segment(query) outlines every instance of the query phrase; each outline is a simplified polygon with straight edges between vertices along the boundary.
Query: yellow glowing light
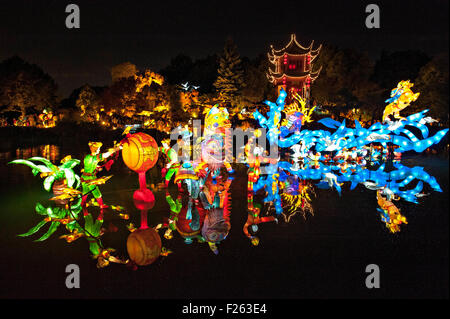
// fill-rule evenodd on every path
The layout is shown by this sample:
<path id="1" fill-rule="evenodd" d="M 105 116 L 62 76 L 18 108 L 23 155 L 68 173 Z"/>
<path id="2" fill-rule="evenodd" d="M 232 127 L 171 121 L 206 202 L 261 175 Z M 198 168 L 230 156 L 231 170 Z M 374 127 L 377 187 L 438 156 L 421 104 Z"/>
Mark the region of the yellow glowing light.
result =
<path id="1" fill-rule="evenodd" d="M 309 108 L 306 105 L 306 99 L 302 98 L 298 93 L 293 94 L 294 102 L 285 107 L 284 112 L 288 115 L 295 114 L 293 113 L 299 112 L 303 114 L 302 123 L 302 124 L 312 122 L 312 114 L 316 106 Z M 282 121 L 282 125 L 285 126 L 288 124 L 288 121 L 289 120 L 285 119 Z"/>
<path id="2" fill-rule="evenodd" d="M 252 245 L 256 246 L 259 245 L 259 238 L 257 237 L 253 237 L 251 240 Z"/>
<path id="3" fill-rule="evenodd" d="M 150 86 L 153 82 L 161 86 L 164 82 L 164 77 L 154 72 L 149 71 L 151 70 L 146 70 L 144 75 L 135 75 L 134 77 L 137 82 L 136 85 L 136 91 L 137 93 L 141 92 L 144 87 L 146 86 Z"/>
<path id="4" fill-rule="evenodd" d="M 141 112 L 136 114 L 136 115 L 141 116 L 150 116 L 154 113 L 153 112 L 144 110 L 144 111 Z"/>
<path id="5" fill-rule="evenodd" d="M 160 106 L 156 106 L 154 109 L 155 112 L 162 112 L 167 111 L 169 110 L 169 106 L 167 105 L 158 105 Z"/>
<path id="6" fill-rule="evenodd" d="M 294 195 L 286 193 L 282 193 L 281 196 L 283 203 L 285 207 L 284 211 L 282 214 L 284 217 L 286 222 L 289 222 L 291 218 L 295 216 L 300 211 L 305 219 L 306 217 L 306 212 L 308 212 L 314 216 L 314 212 L 313 208 L 311 204 L 311 200 L 310 193 L 314 195 L 314 190 L 307 185 L 301 186 L 300 184 L 299 189 L 300 194 Z"/>
<path id="7" fill-rule="evenodd" d="M 386 225 L 390 232 L 395 233 L 400 231 L 400 225 L 403 223 L 408 224 L 406 218 L 401 214 L 399 209 L 390 201 L 386 199 L 381 196 L 381 192 L 379 189 L 377 192 L 377 202 L 380 207 L 385 213 L 389 219 L 384 219 L 383 221 Z"/>
<path id="8" fill-rule="evenodd" d="M 384 111 L 382 119 L 383 123 L 389 116 L 389 115 L 393 115 L 395 119 L 401 119 L 399 112 L 409 106 L 411 102 L 416 101 L 420 94 L 421 93 L 413 93 L 411 89 L 414 84 L 408 80 L 406 81 L 400 81 L 396 87 L 391 92 L 391 98 L 385 102 L 392 100 L 392 102 L 387 105 Z"/>

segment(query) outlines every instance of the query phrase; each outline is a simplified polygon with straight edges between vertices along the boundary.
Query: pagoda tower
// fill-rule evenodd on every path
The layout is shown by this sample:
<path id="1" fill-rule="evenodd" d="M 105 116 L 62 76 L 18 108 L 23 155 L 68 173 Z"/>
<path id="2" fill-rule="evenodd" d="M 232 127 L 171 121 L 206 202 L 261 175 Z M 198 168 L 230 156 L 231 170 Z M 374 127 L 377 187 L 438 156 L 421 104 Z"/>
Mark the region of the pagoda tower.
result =
<path id="1" fill-rule="evenodd" d="M 311 84 L 319 75 L 321 68 L 313 72 L 313 62 L 318 55 L 322 45 L 313 50 L 314 39 L 308 47 L 304 47 L 296 41 L 296 34 L 291 34 L 291 38 L 289 43 L 283 48 L 277 51 L 271 44 L 271 50 L 268 54 L 269 61 L 272 65 L 269 69 L 267 76 L 271 83 L 277 86 L 278 92 L 283 88 L 287 93 L 287 104 L 291 101 L 294 93 L 298 93 L 303 98 L 309 100 L 310 96 L 310 88 Z"/>

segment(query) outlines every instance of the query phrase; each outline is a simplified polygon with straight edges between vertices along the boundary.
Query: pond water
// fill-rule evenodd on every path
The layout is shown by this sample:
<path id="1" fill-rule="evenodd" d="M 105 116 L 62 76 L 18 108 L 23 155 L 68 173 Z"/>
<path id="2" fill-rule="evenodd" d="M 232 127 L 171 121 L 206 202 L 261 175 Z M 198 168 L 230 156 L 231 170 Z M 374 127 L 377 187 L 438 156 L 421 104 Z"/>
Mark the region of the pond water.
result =
<path id="1" fill-rule="evenodd" d="M 115 263 L 98 270 L 85 237 L 69 243 L 58 237 L 67 233 L 62 225 L 50 238 L 42 242 L 33 241 L 46 232 L 48 225 L 31 237 L 18 237 L 43 219 L 35 210 L 37 202 L 48 208 L 55 204 L 49 200 L 52 195 L 43 189 L 41 178 L 33 176 L 30 168 L 23 165 L 6 165 L 11 160 L 43 155 L 56 164 L 66 155 L 81 159 L 87 151 L 83 148 L 73 150 L 64 145 L 43 145 L 24 149 L 14 149 L 0 154 L 1 192 L 1 233 L 0 294 L 2 298 L 255 298 L 363 298 L 448 297 L 448 190 L 449 184 L 448 157 L 417 155 L 403 158 L 401 164 L 407 167 L 423 167 L 430 176 L 434 176 L 442 192 L 423 187 L 430 195 L 418 198 L 417 204 L 402 200 L 395 202 L 409 223 L 400 225 L 400 231 L 392 234 L 380 218 L 375 191 L 368 189 L 360 184 L 350 191 L 350 183 L 343 183 L 341 196 L 336 190 L 316 187 L 317 181 L 307 183 L 314 191 L 309 202 L 313 210 L 304 214 L 288 212 L 285 206 L 283 213 L 292 215 L 288 222 L 283 215 L 278 216 L 278 223 L 270 222 L 259 224 L 259 245 L 253 246 L 242 230 L 247 218 L 247 167 L 240 164 L 235 167 L 235 177 L 230 187 L 231 209 L 230 219 L 231 227 L 227 237 L 217 245 L 219 252 L 216 256 L 206 244 L 195 241 L 189 244 L 176 232 L 171 240 L 164 239 L 164 230 L 160 230 L 162 245 L 172 253 L 134 271 L 129 267 Z M 127 257 L 126 243 L 129 232 L 127 226 L 131 223 L 137 227 L 141 224 L 141 211 L 136 208 L 133 201 L 133 192 L 139 187 L 138 175 L 127 168 L 119 157 L 109 172 L 101 175 L 114 175 L 109 181 L 100 187 L 106 204 L 121 206 L 130 219 L 122 219 L 116 210 L 105 210 L 103 226 L 107 231 L 102 237 L 103 246 L 115 248 L 117 256 Z M 165 189 L 153 189 L 156 204 L 148 210 L 147 223 L 152 227 L 163 222 L 171 213 Z M 67 264 L 78 264 L 81 271 L 81 289 L 67 289 L 65 285 L 65 269 Z M 381 272 L 381 289 L 367 289 L 365 267 L 370 264 L 377 264 Z M 155 185 L 163 181 L 156 167 L 147 173 L 147 183 Z M 168 193 L 174 201 L 178 195 L 177 186 L 171 185 Z M 262 202 L 262 197 L 255 196 L 254 202 Z M 267 213 L 264 204 L 261 216 Z"/>

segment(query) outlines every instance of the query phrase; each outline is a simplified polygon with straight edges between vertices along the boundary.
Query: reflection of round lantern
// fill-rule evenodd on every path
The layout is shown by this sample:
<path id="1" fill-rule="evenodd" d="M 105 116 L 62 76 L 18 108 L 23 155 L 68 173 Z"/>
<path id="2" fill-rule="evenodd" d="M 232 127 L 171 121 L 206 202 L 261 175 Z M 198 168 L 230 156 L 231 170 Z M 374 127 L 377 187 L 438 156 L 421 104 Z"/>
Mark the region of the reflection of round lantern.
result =
<path id="1" fill-rule="evenodd" d="M 156 230 L 152 228 L 147 228 L 145 229 L 140 229 L 133 232 L 128 236 L 127 243 L 127 250 L 131 260 L 140 266 L 148 265 L 154 262 L 160 255 L 162 246 L 160 237 Z"/>
<path id="2" fill-rule="evenodd" d="M 62 195 L 65 188 L 66 189 L 67 187 L 65 179 L 61 179 L 54 181 L 54 183 L 52 185 L 52 190 L 55 196 Z"/>
<path id="3" fill-rule="evenodd" d="M 53 194 L 56 196 L 62 195 L 67 187 L 66 180 L 64 179 L 61 179 L 57 180 L 53 183 L 52 188 Z M 58 199 L 60 200 L 55 200 L 56 203 L 62 205 L 64 205 L 68 203 L 68 200 L 66 199 Z"/>
<path id="4" fill-rule="evenodd" d="M 136 208 L 140 210 L 141 212 L 141 224 L 140 229 L 144 229 L 148 228 L 147 221 L 147 216 L 148 210 L 153 208 L 155 203 L 155 198 L 152 192 L 148 189 L 139 189 L 134 192 L 133 196 L 133 200 Z"/>
<path id="5" fill-rule="evenodd" d="M 145 172 L 151 168 L 155 165 L 158 159 L 158 147 L 157 143 L 152 136 L 141 132 L 138 132 L 128 137 L 127 142 L 123 144 L 122 155 L 123 160 L 126 165 L 132 170 L 138 173 Z"/>

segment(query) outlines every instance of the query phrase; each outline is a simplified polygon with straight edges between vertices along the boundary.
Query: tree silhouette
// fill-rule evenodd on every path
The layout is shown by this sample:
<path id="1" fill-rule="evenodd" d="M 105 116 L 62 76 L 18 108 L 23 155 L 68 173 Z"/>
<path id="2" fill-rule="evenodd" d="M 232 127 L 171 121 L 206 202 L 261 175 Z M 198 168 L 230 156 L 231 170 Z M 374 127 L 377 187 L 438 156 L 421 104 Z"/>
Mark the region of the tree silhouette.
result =
<path id="1" fill-rule="evenodd" d="M 46 108 L 56 108 L 56 96 L 57 86 L 54 80 L 40 68 L 36 65 L 27 63 L 18 56 L 14 56 L 0 63 L 0 106 L 2 106 L 2 112 L 13 111 L 20 111 L 24 116 L 29 108 L 39 112 Z"/>
<path id="2" fill-rule="evenodd" d="M 448 106 L 449 104 L 448 88 L 449 84 L 449 68 L 448 53 L 438 55 L 420 69 L 418 76 L 415 82 L 415 91 L 421 93 L 418 99 L 411 107 L 410 112 L 418 111 L 420 109 L 426 108 L 430 109 L 430 116 L 437 118 L 448 126 L 449 120 Z"/>
<path id="3" fill-rule="evenodd" d="M 215 87 L 219 95 L 219 99 L 223 102 L 234 106 L 239 103 L 238 97 L 240 96 L 241 90 L 244 86 L 244 73 L 241 64 L 241 59 L 237 51 L 237 47 L 233 42 L 231 38 L 227 38 L 223 52 L 219 59 L 218 76 L 214 84 Z"/>

